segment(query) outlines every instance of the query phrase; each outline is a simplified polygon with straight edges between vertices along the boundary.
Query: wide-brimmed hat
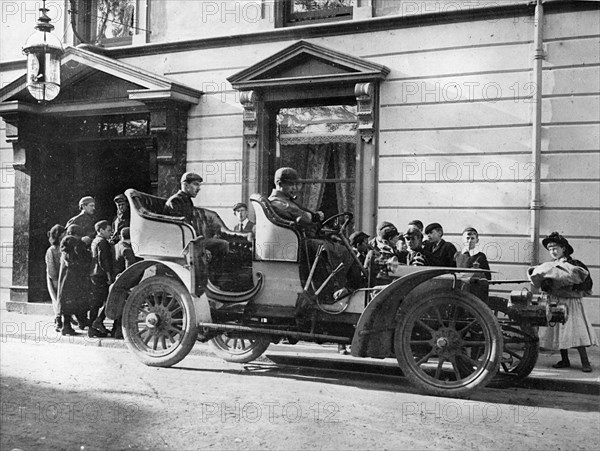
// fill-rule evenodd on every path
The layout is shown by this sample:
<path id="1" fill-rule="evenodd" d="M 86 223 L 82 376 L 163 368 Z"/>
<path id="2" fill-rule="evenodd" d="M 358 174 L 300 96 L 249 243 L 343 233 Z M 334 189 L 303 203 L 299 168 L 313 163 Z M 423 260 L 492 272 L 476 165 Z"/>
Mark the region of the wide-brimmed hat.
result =
<path id="1" fill-rule="evenodd" d="M 564 248 L 567 255 L 573 254 L 574 250 L 566 238 L 561 235 L 557 232 L 553 232 L 542 240 L 542 244 L 547 250 L 550 243 L 555 243 Z"/>

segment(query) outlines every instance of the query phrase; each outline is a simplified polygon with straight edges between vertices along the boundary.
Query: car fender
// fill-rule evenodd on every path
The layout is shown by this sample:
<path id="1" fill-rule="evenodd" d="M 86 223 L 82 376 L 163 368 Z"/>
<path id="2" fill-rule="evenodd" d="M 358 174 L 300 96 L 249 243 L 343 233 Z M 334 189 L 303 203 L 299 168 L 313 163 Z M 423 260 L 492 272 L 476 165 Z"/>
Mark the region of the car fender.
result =
<path id="1" fill-rule="evenodd" d="M 481 272 L 483 270 L 459 268 L 424 267 L 423 269 L 406 275 L 394 281 L 379 292 L 367 306 L 363 312 L 356 327 L 352 342 L 351 351 L 352 355 L 358 357 L 388 357 L 393 354 L 393 339 L 396 321 L 396 316 L 399 306 L 412 290 L 431 279 L 446 274 L 452 274 L 468 272 Z M 435 286 L 431 289 L 439 288 Z"/>
<path id="2" fill-rule="evenodd" d="M 212 322 L 208 300 L 205 294 L 198 296 L 194 295 L 191 286 L 191 275 L 189 270 L 176 262 L 157 260 L 143 260 L 131 266 L 118 276 L 116 281 L 111 285 L 109 294 L 106 305 L 106 314 L 109 319 L 114 319 L 119 318 L 122 314 L 124 305 L 130 290 L 138 284 L 143 279 L 146 272 L 150 268 L 155 267 L 156 274 L 166 274 L 176 278 L 182 283 L 190 294 L 193 302 L 196 314 L 196 318 L 198 322 Z"/>

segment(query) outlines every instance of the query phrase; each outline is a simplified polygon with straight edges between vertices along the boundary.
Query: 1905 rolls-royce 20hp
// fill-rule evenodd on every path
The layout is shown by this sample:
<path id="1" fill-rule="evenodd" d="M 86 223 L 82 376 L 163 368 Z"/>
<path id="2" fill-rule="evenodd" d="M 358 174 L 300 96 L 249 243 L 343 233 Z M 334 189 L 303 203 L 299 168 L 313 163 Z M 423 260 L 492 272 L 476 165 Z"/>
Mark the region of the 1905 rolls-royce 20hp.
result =
<path id="1" fill-rule="evenodd" d="M 124 336 L 130 350 L 146 365 L 168 367 L 180 362 L 198 341 L 209 341 L 216 355 L 230 362 L 249 363 L 265 352 L 270 344 L 281 341 L 350 344 L 352 357 L 395 358 L 403 375 L 424 394 L 464 398 L 489 383 L 499 386 L 513 384 L 528 375 L 535 366 L 538 355 L 537 327 L 565 321 L 567 312 L 524 289 L 512 292 L 509 299 L 489 295 L 490 284 L 516 281 L 488 281 L 483 270 L 477 269 L 383 265 L 378 269 L 377 284 L 368 282 L 368 272 L 355 261 L 345 234 L 352 215 L 343 213 L 323 222 L 310 236 L 294 222 L 279 217 L 263 195 L 251 195 L 256 218 L 256 231 L 250 242 L 223 233 L 221 238 L 229 241 L 229 250 L 221 275 L 211 270 L 211 259 L 204 247 L 204 240 L 184 219 L 163 214 L 165 199 L 130 189 L 126 193 L 131 209 L 131 239 L 137 255 L 144 258 L 120 275 L 111 290 L 107 304 L 107 316 L 112 319 L 121 317 Z M 345 247 L 350 258 L 339 263 L 332 258 L 331 246 Z M 353 289 L 338 289 L 345 279 Z M 351 277 L 363 279 L 363 284 L 352 283 Z M 359 268 L 353 277 L 349 267 Z"/>

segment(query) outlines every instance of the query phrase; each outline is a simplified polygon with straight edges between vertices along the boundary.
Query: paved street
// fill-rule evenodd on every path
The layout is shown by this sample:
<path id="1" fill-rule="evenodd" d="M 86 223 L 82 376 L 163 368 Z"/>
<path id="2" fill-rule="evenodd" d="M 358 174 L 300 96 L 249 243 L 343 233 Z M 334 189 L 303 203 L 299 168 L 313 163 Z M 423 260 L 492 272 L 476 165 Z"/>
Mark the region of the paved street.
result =
<path id="1" fill-rule="evenodd" d="M 375 449 L 465 449 L 560 449 L 593 448 L 600 437 L 599 397 L 563 392 L 522 389 L 483 389 L 471 401 L 419 396 L 402 377 L 358 373 L 274 363 L 266 359 L 247 365 L 229 364 L 208 356 L 190 355 L 173 369 L 159 369 L 142 366 L 126 349 L 65 345 L 43 341 L 37 342 L 3 337 L 1 351 L 2 449 L 214 449 Z"/>

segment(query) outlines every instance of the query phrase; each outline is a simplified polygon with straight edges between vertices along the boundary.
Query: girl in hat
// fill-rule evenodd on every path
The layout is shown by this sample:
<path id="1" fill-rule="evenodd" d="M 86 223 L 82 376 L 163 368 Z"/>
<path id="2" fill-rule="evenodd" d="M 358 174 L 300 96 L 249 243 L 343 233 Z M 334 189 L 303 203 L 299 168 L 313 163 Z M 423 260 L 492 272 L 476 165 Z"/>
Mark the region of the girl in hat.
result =
<path id="1" fill-rule="evenodd" d="M 556 232 L 554 232 L 542 240 L 542 244 L 548 251 L 553 260 L 528 269 L 528 276 L 534 286 L 549 294 L 549 302 L 567 306 L 568 312 L 568 319 L 566 323 L 546 328 L 540 335 L 540 346 L 550 349 L 559 349 L 561 354 L 561 360 L 552 366 L 556 368 L 566 368 L 570 367 L 568 348 L 576 348 L 580 356 L 583 372 L 591 372 L 592 370 L 586 351 L 586 347 L 598 344 L 598 340 L 590 322 L 585 313 L 582 302 L 582 297 L 592 295 L 592 281 L 587 267 L 581 262 L 570 257 L 574 251 L 568 240 Z"/>

